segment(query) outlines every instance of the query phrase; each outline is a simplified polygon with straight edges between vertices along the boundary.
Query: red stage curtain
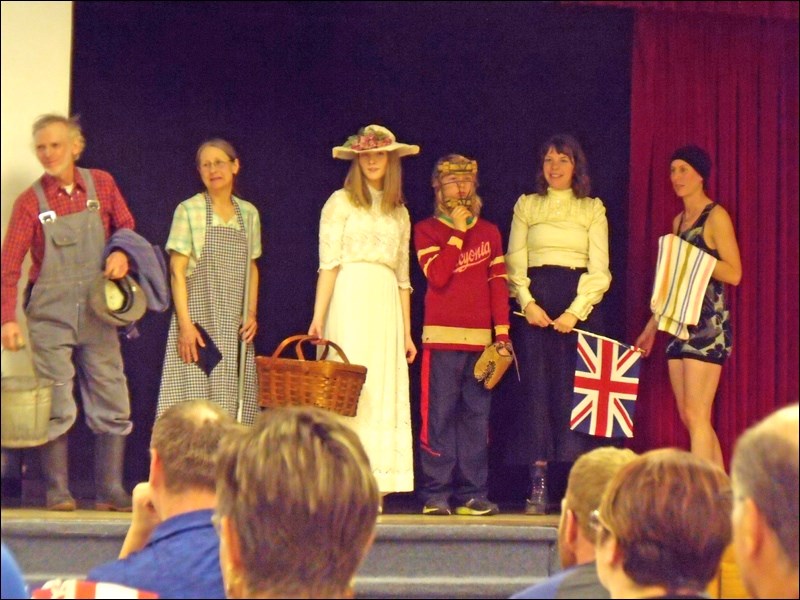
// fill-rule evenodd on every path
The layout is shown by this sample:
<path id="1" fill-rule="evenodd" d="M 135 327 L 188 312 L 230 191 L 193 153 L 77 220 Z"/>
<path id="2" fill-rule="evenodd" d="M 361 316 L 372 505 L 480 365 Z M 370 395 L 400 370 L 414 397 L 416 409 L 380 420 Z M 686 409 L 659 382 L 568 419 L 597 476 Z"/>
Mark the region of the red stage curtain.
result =
<path id="1" fill-rule="evenodd" d="M 774 4 L 794 4 L 794 19 L 772 19 L 680 11 L 687 3 L 676 3 L 674 10 L 636 10 L 634 29 L 632 76 L 627 298 L 630 306 L 627 322 L 627 338 L 634 341 L 648 317 L 653 272 L 657 253 L 657 238 L 670 230 L 671 220 L 683 207 L 669 185 L 668 160 L 675 147 L 694 142 L 709 150 L 713 161 L 709 195 L 729 210 L 736 229 L 743 262 L 742 284 L 727 289 L 732 318 L 734 350 L 725 366 L 714 410 L 714 422 L 727 464 L 734 441 L 746 427 L 778 407 L 798 400 L 798 33 L 796 3 L 752 3 L 753 9 Z M 663 354 L 668 335 L 662 333 L 653 353 L 643 366 L 632 447 L 639 451 L 665 446 L 688 447 L 688 436 L 678 416 Z M 751 3 L 712 3 L 746 5 Z"/>
<path id="2" fill-rule="evenodd" d="M 562 2 L 564 4 L 603 5 L 629 9 L 633 8 L 639 11 L 671 11 L 683 13 L 703 12 L 719 15 L 729 15 L 798 20 L 800 4 L 795 0 L 761 1 L 727 1 L 723 0 L 701 1 L 686 0 L 674 1 L 649 1 L 617 0 L 601 1 L 590 1 Z"/>

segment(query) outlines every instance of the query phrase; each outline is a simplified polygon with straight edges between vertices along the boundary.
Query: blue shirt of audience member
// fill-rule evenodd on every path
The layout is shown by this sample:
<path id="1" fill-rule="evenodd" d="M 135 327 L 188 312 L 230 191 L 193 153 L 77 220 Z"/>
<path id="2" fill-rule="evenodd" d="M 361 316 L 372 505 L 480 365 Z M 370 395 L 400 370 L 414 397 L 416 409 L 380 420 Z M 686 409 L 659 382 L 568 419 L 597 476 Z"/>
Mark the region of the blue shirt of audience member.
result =
<path id="1" fill-rule="evenodd" d="M 226 598 L 219 561 L 219 537 L 212 523 L 213 509 L 188 512 L 172 517 L 162 523 L 153 531 L 150 541 L 143 549 L 125 558 L 101 565 L 91 570 L 86 577 L 90 580 L 115 583 L 158 593 L 161 598 L 189 599 L 202 598 L 222 599 Z"/>

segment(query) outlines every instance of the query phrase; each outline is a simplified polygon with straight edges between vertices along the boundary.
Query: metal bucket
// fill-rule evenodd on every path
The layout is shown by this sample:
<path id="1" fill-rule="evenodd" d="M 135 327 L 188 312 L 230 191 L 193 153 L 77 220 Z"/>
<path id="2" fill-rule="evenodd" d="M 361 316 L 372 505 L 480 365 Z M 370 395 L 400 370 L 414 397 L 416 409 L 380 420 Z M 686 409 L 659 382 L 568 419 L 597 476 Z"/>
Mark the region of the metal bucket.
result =
<path id="1" fill-rule="evenodd" d="M 39 446 L 47 442 L 48 425 L 50 417 L 52 390 L 52 382 L 31 376 L 2 376 L 1 418 L 0 425 L 2 434 L 0 444 L 7 448 L 23 448 Z"/>

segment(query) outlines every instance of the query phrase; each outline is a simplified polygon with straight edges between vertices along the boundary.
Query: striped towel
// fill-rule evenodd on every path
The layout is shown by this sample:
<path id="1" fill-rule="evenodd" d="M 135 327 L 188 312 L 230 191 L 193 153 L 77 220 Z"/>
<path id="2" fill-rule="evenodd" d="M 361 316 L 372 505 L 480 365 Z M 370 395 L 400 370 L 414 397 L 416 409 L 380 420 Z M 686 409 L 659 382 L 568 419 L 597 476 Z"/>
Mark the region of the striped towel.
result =
<path id="1" fill-rule="evenodd" d="M 156 593 L 117 584 L 74 579 L 55 579 L 46 582 L 42 587 L 33 590 L 31 598 L 37 599 L 156 599 L 160 596 Z"/>
<path id="2" fill-rule="evenodd" d="M 659 238 L 659 251 L 656 269 L 656 274 L 650 306 L 657 321 L 658 329 L 669 333 L 683 340 L 689 339 L 688 326 L 697 324 L 699 319 L 706 290 L 717 261 L 713 256 L 673 234 L 667 234 Z"/>

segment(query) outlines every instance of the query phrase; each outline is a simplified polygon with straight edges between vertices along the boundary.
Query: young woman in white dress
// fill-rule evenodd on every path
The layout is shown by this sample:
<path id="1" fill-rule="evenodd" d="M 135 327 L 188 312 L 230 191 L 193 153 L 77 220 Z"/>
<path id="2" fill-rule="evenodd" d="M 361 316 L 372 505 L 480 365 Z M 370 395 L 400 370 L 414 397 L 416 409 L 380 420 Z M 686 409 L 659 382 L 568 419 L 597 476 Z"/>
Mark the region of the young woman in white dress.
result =
<path id="1" fill-rule="evenodd" d="M 351 363 L 367 366 L 367 377 L 360 397 L 356 417 L 341 417 L 358 433 L 367 452 L 382 493 L 412 491 L 414 486 L 408 367 L 418 353 L 410 332 L 410 286 L 409 266 L 410 220 L 402 191 L 400 157 L 419 153 L 419 146 L 399 143 L 392 132 L 380 125 L 369 125 L 333 149 L 333 157 L 352 161 L 343 187 L 332 194 L 322 209 L 319 238 L 320 263 L 313 318 L 308 331 L 310 335 L 330 340 L 341 346 Z"/>

